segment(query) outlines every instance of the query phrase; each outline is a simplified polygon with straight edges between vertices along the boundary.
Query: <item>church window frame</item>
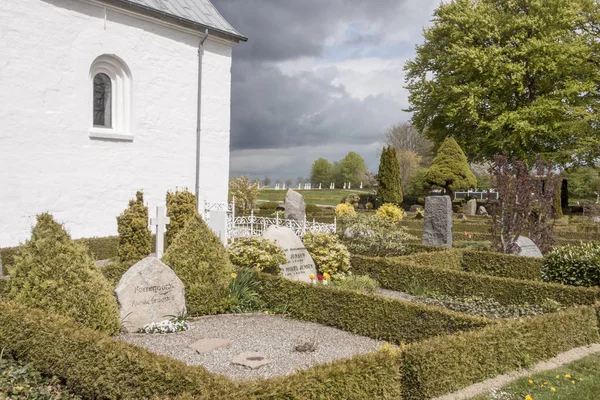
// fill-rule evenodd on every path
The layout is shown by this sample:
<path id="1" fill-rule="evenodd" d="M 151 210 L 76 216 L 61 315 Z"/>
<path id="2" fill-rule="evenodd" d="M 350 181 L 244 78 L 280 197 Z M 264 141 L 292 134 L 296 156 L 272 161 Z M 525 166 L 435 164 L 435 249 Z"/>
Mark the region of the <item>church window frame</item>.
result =
<path id="1" fill-rule="evenodd" d="M 96 58 L 90 67 L 89 80 L 90 93 L 88 97 L 90 102 L 89 109 L 91 111 L 89 137 L 93 139 L 99 139 L 123 141 L 133 141 L 133 134 L 131 130 L 132 94 L 132 79 L 130 70 L 124 61 L 115 55 L 104 54 Z"/>

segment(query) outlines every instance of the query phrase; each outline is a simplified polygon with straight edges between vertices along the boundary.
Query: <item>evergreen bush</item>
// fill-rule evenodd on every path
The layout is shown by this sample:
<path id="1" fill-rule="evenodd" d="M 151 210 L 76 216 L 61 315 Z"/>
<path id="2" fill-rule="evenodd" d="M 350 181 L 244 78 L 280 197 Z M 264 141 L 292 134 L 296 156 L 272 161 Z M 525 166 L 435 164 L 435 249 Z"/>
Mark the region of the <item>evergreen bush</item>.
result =
<path id="1" fill-rule="evenodd" d="M 341 243 L 335 235 L 324 233 L 312 233 L 310 232 L 304 235 L 303 240 L 305 246 L 309 252 L 315 263 L 319 274 L 328 274 L 334 279 L 341 274 L 348 272 L 351 267 L 350 262 L 350 254 L 345 245 Z"/>
<path id="2" fill-rule="evenodd" d="M 335 208 L 335 212 L 336 216 L 340 217 L 343 216 L 351 216 L 356 215 L 356 213 L 355 209 L 351 204 L 347 203 L 340 203 L 342 204 L 338 204 Z"/>
<path id="3" fill-rule="evenodd" d="M 546 257 L 542 265 L 542 279 L 545 281 L 577 286 L 600 286 L 600 243 L 583 243 L 579 245 L 570 245 L 554 248 Z"/>
<path id="4" fill-rule="evenodd" d="M 437 154 L 425 175 L 425 180 L 426 184 L 433 188 L 445 189 L 450 197 L 453 198 L 453 193 L 458 190 L 464 190 L 477 187 L 477 180 L 470 168 L 466 156 L 454 138 L 448 136 L 444 141 L 438 150 Z"/>
<path id="5" fill-rule="evenodd" d="M 5 293 L 7 297 L 29 307 L 39 308 L 51 313 L 67 316 L 88 327 L 111 334 L 119 333 L 120 325 L 117 303 L 109 284 L 96 268 L 84 245 L 73 241 L 61 225 L 56 222 L 50 214 L 45 213 L 37 216 L 37 223 L 32 230 L 32 238 L 22 246 L 15 258 L 15 265 L 10 268 L 10 279 Z"/>
<path id="6" fill-rule="evenodd" d="M 380 162 L 377 179 L 378 183 L 378 191 L 377 191 L 379 203 L 390 203 L 400 205 L 402 202 L 403 197 L 402 188 L 402 183 L 399 163 L 396 154 L 396 150 L 391 146 L 383 148 L 382 154 L 380 158 Z"/>
<path id="7" fill-rule="evenodd" d="M 137 191 L 135 200 L 130 200 L 129 205 L 117 219 L 119 240 L 118 247 L 118 259 L 123 262 L 132 264 L 148 256 L 151 252 L 151 240 L 152 236 L 148 226 L 148 208 L 144 205 L 143 192 Z"/>
<path id="8" fill-rule="evenodd" d="M 173 192 L 169 191 L 166 194 L 166 213 L 170 220 L 169 224 L 167 225 L 165 241 L 165 248 L 168 248 L 178 233 L 189 219 L 195 215 L 196 211 L 196 196 L 186 189 L 179 191 L 178 189 Z"/>
<path id="9" fill-rule="evenodd" d="M 230 261 L 236 269 L 251 269 L 257 272 L 264 272 L 277 275 L 281 273 L 280 265 L 285 264 L 287 261 L 284 251 L 275 243 L 260 236 L 251 236 L 251 237 L 237 238 L 232 244 L 228 246 L 228 252 Z"/>
<path id="10" fill-rule="evenodd" d="M 214 314 L 226 311 L 228 307 L 228 291 L 232 270 L 226 251 L 220 240 L 210 229 L 197 213 L 194 217 L 190 218 L 168 248 L 162 260 L 167 265 L 171 268 L 184 283 L 186 292 L 186 302 L 189 316 Z"/>
<path id="11" fill-rule="evenodd" d="M 376 212 L 376 216 L 389 222 L 393 224 L 399 223 L 403 219 L 404 211 L 399 207 L 393 204 L 387 203 L 379 207 Z"/>
<path id="12" fill-rule="evenodd" d="M 417 237 L 408 233 L 405 227 L 400 226 L 391 223 L 386 220 L 373 215 L 363 215 L 359 214 L 354 216 L 348 216 L 340 218 L 339 223 L 339 235 L 350 252 L 356 254 L 383 256 L 391 256 L 407 254 L 406 243 L 412 240 L 417 240 Z"/>

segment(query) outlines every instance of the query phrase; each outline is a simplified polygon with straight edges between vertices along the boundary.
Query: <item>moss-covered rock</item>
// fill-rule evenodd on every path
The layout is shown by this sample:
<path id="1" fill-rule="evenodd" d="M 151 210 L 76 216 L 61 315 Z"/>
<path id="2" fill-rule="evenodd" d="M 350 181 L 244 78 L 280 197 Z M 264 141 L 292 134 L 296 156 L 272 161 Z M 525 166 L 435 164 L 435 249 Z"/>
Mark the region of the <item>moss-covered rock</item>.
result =
<path id="1" fill-rule="evenodd" d="M 15 264 L 9 271 L 11 277 L 5 292 L 6 297 L 19 302 L 26 306 L 43 309 L 49 312 L 67 316 L 88 327 L 112 334 L 118 333 L 120 326 L 117 303 L 109 284 L 96 268 L 84 245 L 73 241 L 61 225 L 56 222 L 50 214 L 45 213 L 38 216 L 36 225 L 33 229 L 31 239 L 21 246 L 19 252 L 15 257 Z"/>
<path id="2" fill-rule="evenodd" d="M 190 218 L 168 248 L 162 260 L 166 264 L 173 269 L 179 278 L 184 282 L 186 293 L 186 303 L 189 315 L 204 315 L 224 312 L 228 307 L 228 289 L 232 271 L 232 267 L 230 263 L 225 249 L 219 238 L 213 233 L 197 213 L 194 217 Z"/>

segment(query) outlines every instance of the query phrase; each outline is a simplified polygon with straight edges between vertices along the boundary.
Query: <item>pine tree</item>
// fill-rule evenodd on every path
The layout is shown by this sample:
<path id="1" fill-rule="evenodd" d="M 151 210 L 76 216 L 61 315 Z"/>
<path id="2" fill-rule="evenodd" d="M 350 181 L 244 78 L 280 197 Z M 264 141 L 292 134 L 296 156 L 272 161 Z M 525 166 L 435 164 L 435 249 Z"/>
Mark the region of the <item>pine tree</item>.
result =
<path id="1" fill-rule="evenodd" d="M 402 188 L 402 184 L 399 164 L 397 159 L 395 150 L 392 146 L 384 147 L 381 155 L 378 176 L 378 196 L 379 200 L 382 204 L 389 203 L 400 205 L 403 199 Z"/>
<path id="2" fill-rule="evenodd" d="M 478 184 L 475 176 L 469 167 L 467 159 L 464 153 L 454 138 L 448 136 L 444 141 L 440 147 L 432 163 L 425 176 L 425 181 L 430 187 L 435 188 L 445 189 L 448 195 L 452 198 L 455 191 L 473 188 Z"/>

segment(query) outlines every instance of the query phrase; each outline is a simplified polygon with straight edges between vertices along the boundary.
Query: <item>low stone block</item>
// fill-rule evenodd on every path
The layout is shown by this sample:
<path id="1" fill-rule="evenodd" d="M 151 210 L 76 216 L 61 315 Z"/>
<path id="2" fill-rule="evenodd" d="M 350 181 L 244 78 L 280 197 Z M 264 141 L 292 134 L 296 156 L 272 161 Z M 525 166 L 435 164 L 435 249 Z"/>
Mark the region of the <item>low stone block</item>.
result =
<path id="1" fill-rule="evenodd" d="M 261 367 L 270 363 L 271 361 L 267 359 L 259 353 L 253 352 L 244 352 L 232 358 L 231 363 L 241 365 L 253 369 L 257 369 Z"/>
<path id="2" fill-rule="evenodd" d="M 427 196 L 425 204 L 424 228 L 422 238 L 422 243 L 427 245 L 446 246 L 451 248 L 453 243 L 452 235 L 453 219 L 452 202 L 449 196 Z"/>
<path id="3" fill-rule="evenodd" d="M 197 351 L 199 354 L 206 354 L 221 348 L 225 348 L 231 346 L 233 342 L 229 340 L 218 338 L 212 338 L 208 339 L 202 339 L 197 341 L 187 346 Z"/>

